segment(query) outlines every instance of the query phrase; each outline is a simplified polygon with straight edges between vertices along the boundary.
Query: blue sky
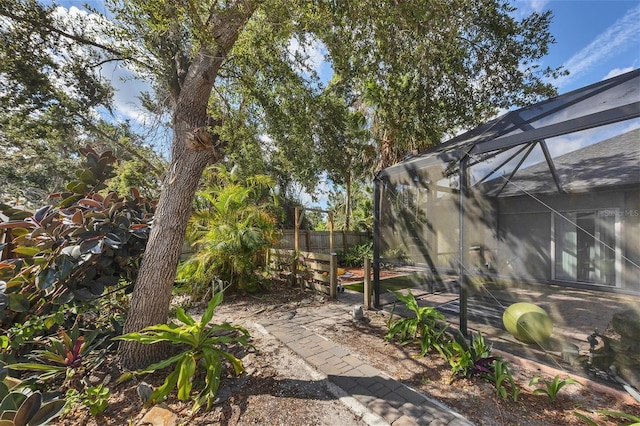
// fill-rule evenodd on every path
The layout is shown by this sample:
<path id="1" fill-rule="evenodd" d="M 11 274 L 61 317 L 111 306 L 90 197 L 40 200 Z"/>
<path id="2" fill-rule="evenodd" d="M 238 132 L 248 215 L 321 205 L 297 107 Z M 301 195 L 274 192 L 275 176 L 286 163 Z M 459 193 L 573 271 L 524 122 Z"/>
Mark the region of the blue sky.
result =
<path id="1" fill-rule="evenodd" d="M 561 93 L 585 86 L 626 71 L 630 71 L 640 67 L 640 2 L 636 0 L 517 0 L 512 2 L 522 13 L 550 9 L 554 15 L 550 30 L 556 39 L 543 63 L 553 67 L 562 65 L 570 71 L 570 75 L 555 83 Z"/>

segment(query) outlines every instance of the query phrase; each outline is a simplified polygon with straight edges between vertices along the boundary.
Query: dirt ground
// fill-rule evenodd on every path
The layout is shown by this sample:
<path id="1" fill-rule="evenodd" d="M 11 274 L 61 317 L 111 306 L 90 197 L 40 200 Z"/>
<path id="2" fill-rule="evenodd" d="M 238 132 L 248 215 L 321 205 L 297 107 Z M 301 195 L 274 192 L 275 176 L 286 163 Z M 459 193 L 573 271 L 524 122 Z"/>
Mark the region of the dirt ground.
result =
<path id="1" fill-rule="evenodd" d="M 370 424 L 372 420 L 361 412 L 353 412 L 335 396 L 322 378 L 294 353 L 258 326 L 260 320 L 295 310 L 314 309 L 326 303 L 339 303 L 313 293 L 284 286 L 275 286 L 270 293 L 260 296 L 229 297 L 217 311 L 213 321 L 224 321 L 245 326 L 251 333 L 256 350 L 239 353 L 246 367 L 245 376 L 223 378 L 217 402 L 210 411 L 192 414 L 189 405 L 170 398 L 165 405 L 177 415 L 177 424 L 192 425 L 341 425 L 345 426 Z M 368 311 L 366 321 L 354 321 L 314 331 L 342 345 L 375 367 L 453 408 L 473 422 L 482 425 L 586 425 L 575 413 L 587 416 L 599 425 L 629 424 L 612 417 L 596 414 L 594 410 L 612 410 L 640 416 L 640 406 L 617 394 L 595 391 L 587 385 L 569 385 L 563 389 L 554 403 L 550 403 L 545 395 L 534 395 L 528 385 L 530 379 L 535 375 L 545 376 L 545 371 L 530 365 L 525 367 L 511 366 L 512 373 L 522 390 L 517 402 L 503 400 L 496 396 L 494 387 L 489 383 L 478 380 L 457 379 L 449 385 L 450 367 L 437 354 L 415 359 L 416 349 L 383 340 L 389 314 Z M 139 424 L 146 411 L 136 393 L 137 383 L 129 382 L 117 386 L 109 385 L 112 393 L 107 410 L 95 419 L 82 406 L 59 421 L 61 425 L 114 425 Z M 146 376 L 145 381 L 157 386 L 162 383 L 164 376 Z M 197 312 L 204 304 L 194 305 L 193 311 Z"/>

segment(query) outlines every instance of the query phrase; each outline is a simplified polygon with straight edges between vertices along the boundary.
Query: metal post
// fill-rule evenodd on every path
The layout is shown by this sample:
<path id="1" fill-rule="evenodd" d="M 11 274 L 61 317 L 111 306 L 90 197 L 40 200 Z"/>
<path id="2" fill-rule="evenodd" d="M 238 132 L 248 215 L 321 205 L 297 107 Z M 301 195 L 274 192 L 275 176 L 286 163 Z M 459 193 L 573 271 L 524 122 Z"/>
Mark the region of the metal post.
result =
<path id="1" fill-rule="evenodd" d="M 459 283 L 460 287 L 459 294 L 459 321 L 460 331 L 464 336 L 468 336 L 467 324 L 468 316 L 468 278 L 466 269 L 469 257 L 467 241 L 467 234 L 465 225 L 466 219 L 466 211 L 465 200 L 469 184 L 467 167 L 469 158 L 465 155 L 460 161 L 459 180 Z"/>
<path id="2" fill-rule="evenodd" d="M 381 309 L 380 298 L 380 229 L 381 189 L 382 182 L 377 177 L 374 180 L 373 227 L 374 231 L 373 240 L 373 282 L 374 299 L 373 306 L 377 309 Z"/>

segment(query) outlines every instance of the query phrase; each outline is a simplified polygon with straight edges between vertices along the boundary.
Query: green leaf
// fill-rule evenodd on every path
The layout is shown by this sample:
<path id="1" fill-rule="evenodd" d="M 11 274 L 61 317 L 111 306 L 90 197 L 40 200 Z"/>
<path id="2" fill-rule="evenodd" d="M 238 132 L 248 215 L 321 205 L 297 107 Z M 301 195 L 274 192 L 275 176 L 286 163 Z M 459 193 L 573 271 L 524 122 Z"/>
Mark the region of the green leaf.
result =
<path id="1" fill-rule="evenodd" d="M 43 405 L 37 413 L 33 416 L 29 422 L 28 426 L 36 426 L 49 424 L 50 421 L 61 414 L 66 404 L 66 400 L 55 400 L 47 403 Z"/>
<path id="2" fill-rule="evenodd" d="M 16 312 L 26 312 L 29 310 L 30 306 L 29 300 L 24 295 L 17 293 L 12 293 L 8 295 L 9 299 L 9 309 L 10 309 Z"/>
<path id="3" fill-rule="evenodd" d="M 9 410 L 17 411 L 21 404 L 28 396 L 24 393 L 16 391 L 11 392 L 3 398 L 0 404 L 0 412 L 4 411 Z"/>
<path id="4" fill-rule="evenodd" d="M 223 298 L 224 290 L 214 294 L 205 311 L 200 322 L 202 324 L 208 324 L 212 320 L 215 308 L 222 302 Z"/>
<path id="5" fill-rule="evenodd" d="M 183 323 L 191 326 L 195 325 L 195 322 L 192 317 L 185 313 L 184 309 L 180 307 L 176 307 L 176 315 L 177 319 Z"/>
<path id="6" fill-rule="evenodd" d="M 151 396 L 149 402 L 158 403 L 165 399 L 169 392 L 174 388 L 176 384 L 178 379 L 179 372 L 176 368 L 172 373 L 168 375 L 163 384 L 154 391 Z"/>
<path id="7" fill-rule="evenodd" d="M 26 426 L 32 418 L 36 415 L 38 411 L 41 407 L 42 401 L 42 394 L 39 392 L 35 392 L 30 395 L 27 398 L 21 405 L 14 417 L 13 421 L 16 426 Z"/>
<path id="8" fill-rule="evenodd" d="M 183 401 L 189 399 L 191 391 L 192 385 L 191 381 L 195 372 L 196 366 L 196 362 L 195 358 L 192 354 L 188 354 L 181 362 L 176 368 L 180 367 L 179 368 L 179 375 L 177 384 L 178 386 L 178 399 Z"/>
<path id="9" fill-rule="evenodd" d="M 84 169 L 84 170 L 76 172 L 76 176 L 83 182 L 90 185 L 95 185 L 97 182 L 96 178 L 91 169 Z M 86 193 L 86 190 L 85 192 L 82 193 Z"/>
<path id="10" fill-rule="evenodd" d="M 70 206 L 76 202 L 84 197 L 84 195 L 82 194 L 74 194 L 61 201 L 59 205 L 60 208 L 66 208 Z"/>
<path id="11" fill-rule="evenodd" d="M 20 246 L 13 249 L 13 252 L 17 254 L 26 256 L 31 257 L 35 256 L 41 252 L 41 249 L 37 247 L 24 246 Z"/>
<path id="12" fill-rule="evenodd" d="M 136 372 L 136 374 L 145 374 L 149 373 L 166 368 L 175 363 L 181 360 L 185 353 L 181 353 L 169 358 L 150 365 L 144 369 Z"/>
<path id="13" fill-rule="evenodd" d="M 39 290 L 44 290 L 50 287 L 55 282 L 56 278 L 56 272 L 51 268 L 46 268 L 37 276 L 36 280 L 36 284 Z"/>

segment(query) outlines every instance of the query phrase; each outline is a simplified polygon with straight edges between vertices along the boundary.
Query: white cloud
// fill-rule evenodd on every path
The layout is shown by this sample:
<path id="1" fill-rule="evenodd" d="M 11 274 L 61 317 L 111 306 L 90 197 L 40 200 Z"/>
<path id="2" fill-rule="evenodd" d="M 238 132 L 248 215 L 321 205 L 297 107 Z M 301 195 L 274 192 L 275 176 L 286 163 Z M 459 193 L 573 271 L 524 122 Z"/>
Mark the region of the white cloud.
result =
<path id="1" fill-rule="evenodd" d="M 635 44 L 636 46 L 640 40 L 640 4 L 639 4 L 593 40 L 590 44 L 585 47 L 569 59 L 564 65 L 565 69 L 569 70 L 571 74 L 561 78 L 556 81 L 558 88 L 567 84 L 574 78 L 586 72 L 593 67 L 601 63 L 606 59 L 617 53 L 626 46 Z"/>
<path id="2" fill-rule="evenodd" d="M 602 80 L 605 80 L 631 71 L 635 69 L 637 67 L 633 66 L 628 66 L 630 67 L 620 68 L 615 68 L 609 71 L 609 73 L 605 76 L 604 76 Z"/>
<path id="3" fill-rule="evenodd" d="M 513 15 L 517 19 L 522 19 L 528 16 L 534 12 L 541 12 L 547 9 L 547 6 L 550 0 L 513 0 L 510 5 L 517 8 Z"/>

